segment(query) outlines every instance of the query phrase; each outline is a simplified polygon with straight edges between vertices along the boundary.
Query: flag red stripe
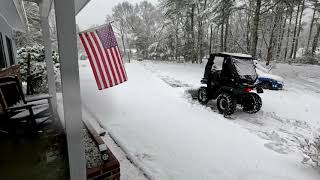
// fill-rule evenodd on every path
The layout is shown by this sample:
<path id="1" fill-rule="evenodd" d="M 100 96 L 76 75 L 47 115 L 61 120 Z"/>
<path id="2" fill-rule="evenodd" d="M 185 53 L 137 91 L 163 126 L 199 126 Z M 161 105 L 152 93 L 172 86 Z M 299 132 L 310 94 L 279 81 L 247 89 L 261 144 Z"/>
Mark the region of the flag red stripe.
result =
<path id="1" fill-rule="evenodd" d="M 100 62 L 98 58 L 98 56 L 96 50 L 93 45 L 93 42 L 92 42 L 90 37 L 89 37 L 88 33 L 84 33 L 90 46 L 95 58 L 96 59 L 94 59 L 97 64 L 99 70 L 100 76 L 102 80 L 104 87 L 107 87 L 107 85 L 105 77 L 104 77 Z"/>
<path id="2" fill-rule="evenodd" d="M 100 43 L 100 46 L 102 50 L 101 50 L 105 61 L 104 62 L 105 65 L 106 63 L 107 67 L 106 71 L 109 73 L 111 82 L 110 83 L 110 87 L 114 86 L 115 84 L 116 86 L 116 81 L 114 75 L 112 73 L 113 69 L 111 65 L 108 60 L 107 54 L 105 53 L 107 53 L 103 46 L 103 45 L 98 35 L 96 33 L 97 37 L 96 35 L 99 45 Z"/>
<path id="3" fill-rule="evenodd" d="M 90 54 L 90 55 L 92 58 L 92 63 L 94 67 L 97 74 L 97 80 L 100 84 L 102 90 L 104 88 L 103 85 L 102 79 L 100 75 L 99 69 L 96 61 L 94 57 L 94 55 L 92 49 L 90 47 L 88 39 L 86 38 L 84 34 L 83 33 L 84 41 L 86 44 L 88 48 L 88 50 Z"/>
<path id="4" fill-rule="evenodd" d="M 106 49 L 105 51 L 107 52 L 108 58 L 110 61 L 110 63 L 114 71 L 114 77 L 116 81 L 116 84 L 120 84 L 121 83 L 120 76 L 119 78 L 117 73 L 118 69 L 117 71 L 114 61 L 111 55 L 111 49 Z"/>
<path id="5" fill-rule="evenodd" d="M 94 67 L 93 60 L 90 53 L 87 45 L 84 40 L 83 34 L 79 34 L 81 41 L 83 45 L 88 56 L 89 61 L 92 69 L 93 71 L 94 76 L 97 83 L 98 89 L 101 90 L 102 88 L 99 80 L 98 77 L 95 66 Z"/>
<path id="6" fill-rule="evenodd" d="M 123 67 L 124 69 L 123 64 L 121 58 L 119 58 L 119 53 L 118 55 L 117 47 L 113 48 L 115 49 L 116 56 L 119 63 L 120 68 L 123 79 L 123 81 L 126 81 L 126 77 L 124 71 Z"/>
<path id="7" fill-rule="evenodd" d="M 113 48 L 110 49 L 110 50 L 112 58 L 116 67 L 117 71 L 116 71 L 118 75 L 120 83 L 124 82 L 123 78 L 120 74 L 118 65 L 118 61 L 117 58 L 116 60 L 113 52 Z"/>
<path id="8" fill-rule="evenodd" d="M 105 87 L 110 87 L 112 86 L 111 81 L 112 83 L 110 75 L 107 69 L 106 61 L 104 57 L 103 53 L 101 49 L 101 47 L 96 37 L 95 33 L 91 32 L 91 34 L 95 43 L 99 53 L 104 67 L 108 80 L 109 83 L 108 84 L 110 85 Z M 104 76 L 104 75 L 102 72 L 101 74 Z"/>
<path id="9" fill-rule="evenodd" d="M 125 79 L 128 80 L 128 78 L 125 70 L 124 63 L 122 59 L 122 55 L 121 55 L 119 47 L 117 45 L 117 52 L 119 55 L 121 59 L 122 66 L 123 72 L 124 70 Z"/>
<path id="10" fill-rule="evenodd" d="M 105 51 L 102 45 L 101 47 L 103 48 L 102 52 L 104 56 L 105 62 L 104 62 L 107 66 L 108 70 L 107 68 L 109 75 L 110 73 L 111 87 L 115 85 L 116 85 L 116 77 L 114 77 L 114 74 L 112 74 L 114 70 L 113 69 L 112 65 L 109 63 L 108 56 L 106 50 Z"/>
<path id="11" fill-rule="evenodd" d="M 117 73 L 119 78 L 120 83 L 124 82 L 124 78 L 123 78 L 119 68 L 120 68 L 118 59 L 116 58 L 114 50 L 114 47 L 113 47 L 111 48 L 110 49 L 111 54 L 112 52 L 113 61 L 114 59 L 114 64 L 115 64 L 117 69 Z"/>
<path id="12" fill-rule="evenodd" d="M 110 56 L 108 50 L 107 49 L 105 50 L 107 59 L 110 66 L 110 67 L 113 77 L 115 84 L 116 85 L 118 85 L 120 82 L 119 83 L 117 79 L 114 71 L 115 71 L 113 66 L 111 62 Z"/>

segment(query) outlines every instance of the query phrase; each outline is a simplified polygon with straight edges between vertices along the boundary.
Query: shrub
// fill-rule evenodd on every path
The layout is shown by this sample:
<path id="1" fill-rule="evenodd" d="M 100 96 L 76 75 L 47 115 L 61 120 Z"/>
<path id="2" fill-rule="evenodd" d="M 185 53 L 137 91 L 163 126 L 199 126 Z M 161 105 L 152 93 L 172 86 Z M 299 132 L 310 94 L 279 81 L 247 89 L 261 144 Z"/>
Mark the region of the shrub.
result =
<path id="1" fill-rule="evenodd" d="M 311 141 L 306 139 L 304 143 L 301 144 L 302 151 L 304 155 L 303 163 L 310 163 L 319 167 L 320 167 L 320 136 L 319 136 L 314 139 L 316 140 Z"/>
<path id="2" fill-rule="evenodd" d="M 36 74 L 41 77 L 41 79 L 40 83 L 34 84 L 35 93 L 36 92 L 43 93 L 48 91 L 47 75 L 45 59 L 44 51 L 44 47 L 42 46 L 37 45 L 30 47 L 32 46 L 23 47 L 17 50 L 17 56 L 18 62 L 20 66 L 20 72 L 22 80 L 22 81 L 26 82 L 27 81 L 28 71 L 28 56 L 30 53 L 30 74 Z M 54 69 L 56 84 L 57 89 L 59 90 L 61 85 L 60 73 L 60 69 L 59 58 L 58 53 L 57 53 L 53 51 L 52 56 L 54 64 Z"/>

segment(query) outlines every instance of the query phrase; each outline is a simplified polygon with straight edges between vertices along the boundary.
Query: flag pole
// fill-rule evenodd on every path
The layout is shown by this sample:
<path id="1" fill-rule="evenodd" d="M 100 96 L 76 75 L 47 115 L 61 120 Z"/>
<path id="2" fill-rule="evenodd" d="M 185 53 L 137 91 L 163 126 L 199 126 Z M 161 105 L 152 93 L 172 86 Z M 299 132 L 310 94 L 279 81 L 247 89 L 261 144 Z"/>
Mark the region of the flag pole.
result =
<path id="1" fill-rule="evenodd" d="M 80 32 L 79 31 L 79 35 L 81 33 L 83 33 L 96 30 L 97 29 L 104 27 L 114 22 L 115 21 L 113 21 L 100 25 L 99 26 L 87 29 Z"/>

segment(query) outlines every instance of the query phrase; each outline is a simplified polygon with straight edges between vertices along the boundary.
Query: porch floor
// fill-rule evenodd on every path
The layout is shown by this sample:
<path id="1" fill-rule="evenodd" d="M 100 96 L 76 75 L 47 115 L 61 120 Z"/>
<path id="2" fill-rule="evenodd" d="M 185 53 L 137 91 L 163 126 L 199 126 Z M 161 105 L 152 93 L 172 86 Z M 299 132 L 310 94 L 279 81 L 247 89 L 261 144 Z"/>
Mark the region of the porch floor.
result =
<path id="1" fill-rule="evenodd" d="M 41 132 L 35 137 L 31 137 L 23 133 L 18 135 L 17 139 L 10 138 L 6 135 L 0 133 L 0 179 L 3 180 L 27 179 L 40 180 L 61 180 L 69 178 L 66 142 L 65 135 L 60 133 L 51 123 L 47 123 L 41 130 Z"/>

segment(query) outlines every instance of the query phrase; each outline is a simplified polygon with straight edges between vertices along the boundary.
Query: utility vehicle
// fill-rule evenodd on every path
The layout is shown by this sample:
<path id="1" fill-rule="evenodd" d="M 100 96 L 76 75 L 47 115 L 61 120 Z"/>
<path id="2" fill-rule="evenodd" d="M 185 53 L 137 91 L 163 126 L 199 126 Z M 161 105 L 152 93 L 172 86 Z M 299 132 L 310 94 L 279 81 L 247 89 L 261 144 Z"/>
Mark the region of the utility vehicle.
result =
<path id="1" fill-rule="evenodd" d="M 198 91 L 198 99 L 201 104 L 206 104 L 209 100 L 213 99 L 217 99 L 217 108 L 219 112 L 225 115 L 229 115 L 233 114 L 236 109 L 237 104 L 241 105 L 244 111 L 248 113 L 256 113 L 261 109 L 262 105 L 262 101 L 260 97 L 257 93 L 263 93 L 263 89 L 255 85 L 255 83 L 258 77 L 254 64 L 253 59 L 250 55 L 234 53 L 229 53 L 223 52 L 219 53 L 211 54 L 206 65 L 204 77 L 201 81 L 201 83 L 206 85 L 200 87 Z"/>

